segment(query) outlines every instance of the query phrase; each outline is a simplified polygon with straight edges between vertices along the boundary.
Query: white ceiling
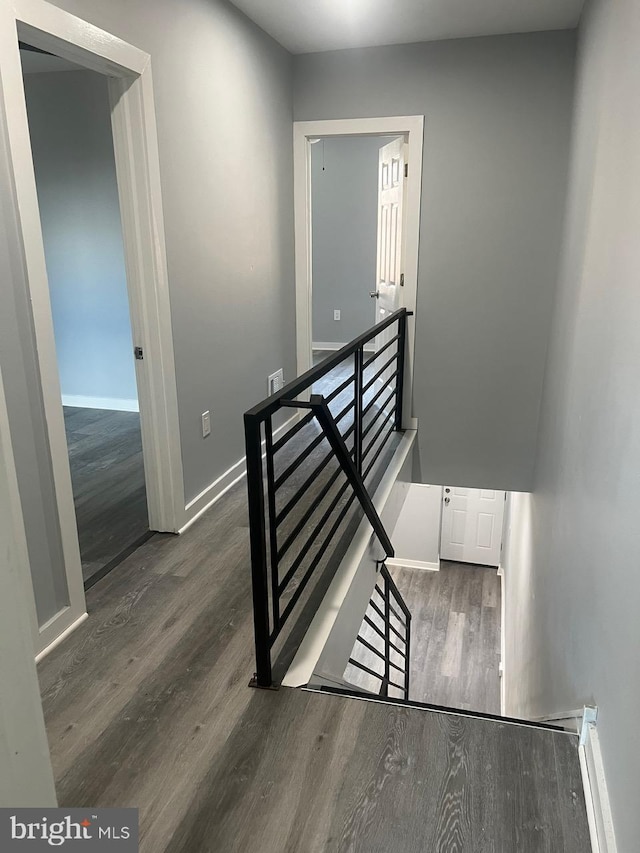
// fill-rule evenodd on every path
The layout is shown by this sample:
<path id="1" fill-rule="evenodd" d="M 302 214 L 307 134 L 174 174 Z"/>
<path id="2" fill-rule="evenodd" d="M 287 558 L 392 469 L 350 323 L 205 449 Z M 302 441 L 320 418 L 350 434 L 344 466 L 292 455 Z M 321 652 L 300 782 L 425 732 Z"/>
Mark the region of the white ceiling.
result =
<path id="1" fill-rule="evenodd" d="M 43 73 L 61 71 L 78 71 L 83 70 L 81 67 L 69 61 L 53 55 L 20 49 L 23 74 L 38 73 Z"/>
<path id="2" fill-rule="evenodd" d="M 578 23 L 584 0 L 233 0 L 231 1 L 293 54 L 355 47 L 396 44 L 485 35 L 574 28 Z"/>

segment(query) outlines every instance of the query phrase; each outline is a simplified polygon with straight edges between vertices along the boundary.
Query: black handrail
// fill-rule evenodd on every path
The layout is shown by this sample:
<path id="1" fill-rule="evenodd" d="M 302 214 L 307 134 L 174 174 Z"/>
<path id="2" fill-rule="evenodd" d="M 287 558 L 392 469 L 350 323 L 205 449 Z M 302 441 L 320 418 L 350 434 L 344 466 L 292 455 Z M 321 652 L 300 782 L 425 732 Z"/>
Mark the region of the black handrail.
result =
<path id="1" fill-rule="evenodd" d="M 414 313 L 402 308 L 392 313 L 384 320 L 369 329 L 331 355 L 326 357 L 321 363 L 305 372 L 274 394 L 260 402 L 245 413 L 245 423 L 247 417 L 257 417 L 262 420 L 266 417 L 275 413 L 281 407 L 281 401 L 291 400 L 306 390 L 349 357 L 354 354 L 395 322 L 399 323 L 399 337 L 406 337 L 406 318 Z M 404 363 L 404 346 L 398 346 L 399 359 Z M 376 358 L 382 350 L 375 354 Z M 369 363 L 374 360 L 370 358 Z"/>
<path id="2" fill-rule="evenodd" d="M 271 649 L 306 586 L 324 556 L 354 500 L 358 500 L 387 556 L 393 556 L 393 548 L 364 484 L 392 434 L 401 429 L 407 319 L 411 312 L 400 309 L 244 414 L 256 659 L 255 686 L 273 687 Z M 326 396 L 311 394 L 309 401 L 295 399 L 303 395 L 338 366 L 350 365 L 353 356 L 353 372 Z M 310 410 L 274 442 L 273 419 L 278 412 L 291 407 Z M 397 332 L 365 361 L 363 347 L 396 323 Z M 280 490 L 295 487 L 295 473 L 304 463 L 314 466 L 292 496 L 288 494 L 283 505 Z M 326 480 L 298 519 L 294 511 L 307 496 L 307 490 L 321 474 Z M 306 427 L 315 430 L 304 444 Z M 329 445 L 329 453 L 319 458 L 323 446 Z M 294 459 L 286 456 L 294 446 L 297 450 Z M 332 460 L 338 465 L 335 471 L 326 468 Z M 377 358 L 385 352 L 383 369 Z M 373 432 L 364 447 L 363 438 Z M 335 402 L 335 415 L 328 407 Z M 349 400 L 349 387 L 354 389 Z"/>

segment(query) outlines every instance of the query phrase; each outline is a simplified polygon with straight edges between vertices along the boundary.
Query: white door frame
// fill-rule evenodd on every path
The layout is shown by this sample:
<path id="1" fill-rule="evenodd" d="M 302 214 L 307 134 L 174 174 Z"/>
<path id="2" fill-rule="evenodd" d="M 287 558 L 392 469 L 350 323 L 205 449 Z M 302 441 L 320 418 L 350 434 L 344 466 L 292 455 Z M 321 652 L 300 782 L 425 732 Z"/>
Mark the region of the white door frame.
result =
<path id="1" fill-rule="evenodd" d="M 403 135 L 407 138 L 409 166 L 405 199 L 406 211 L 404 242 L 404 286 L 401 290 L 401 306 L 415 313 L 408 324 L 408 344 L 405 371 L 403 426 L 415 429 L 416 423 L 412 416 L 412 386 L 415 338 L 415 315 L 417 300 L 418 263 L 423 151 L 424 115 L 369 118 L 309 121 L 294 122 L 294 190 L 297 370 L 299 376 L 312 366 L 312 242 L 311 195 L 311 138 L 355 136 L 376 136 Z"/>
<path id="2" fill-rule="evenodd" d="M 86 611 L 77 530 L 62 407 L 49 292 L 30 141 L 18 40 L 48 51 L 109 77 L 114 148 L 121 212 L 133 341 L 144 350 L 144 359 L 136 362 L 136 369 L 150 525 L 153 530 L 177 532 L 184 523 L 185 507 L 176 389 L 155 112 L 149 54 L 42 0 L 0 0 L 0 110 L 4 113 L 14 191 L 14 208 L 22 244 L 24 278 L 32 306 L 33 322 L 70 603 L 41 630 L 37 646 L 40 651 L 81 619 Z"/>
<path id="3" fill-rule="evenodd" d="M 30 578 L 28 554 L 2 378 L 0 371 L 0 541 L 2 545 L 0 556 L 0 682 L 5 687 L 0 692 L 0 753 L 4 765 L 0 783 L 0 803 L 13 802 L 16 806 L 55 807 L 57 802 L 34 657 L 33 628 L 36 618 Z"/>

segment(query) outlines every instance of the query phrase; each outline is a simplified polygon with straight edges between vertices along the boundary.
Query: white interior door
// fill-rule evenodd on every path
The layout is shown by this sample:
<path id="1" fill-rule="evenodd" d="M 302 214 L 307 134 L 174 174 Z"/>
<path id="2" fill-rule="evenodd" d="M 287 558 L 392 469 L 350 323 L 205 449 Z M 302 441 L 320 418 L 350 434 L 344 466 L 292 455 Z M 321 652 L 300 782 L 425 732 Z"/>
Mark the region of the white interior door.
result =
<path id="1" fill-rule="evenodd" d="M 405 140 L 401 137 L 383 146 L 379 153 L 378 196 L 378 213 L 376 285 L 370 296 L 376 300 L 376 323 L 380 322 L 400 306 L 400 286 L 402 270 L 405 179 Z M 388 329 L 380 335 L 376 341 L 376 349 L 381 348 L 395 333 L 395 329 Z"/>
<path id="2" fill-rule="evenodd" d="M 441 529 L 441 559 L 495 566 L 499 566 L 505 501 L 505 491 L 470 489 L 446 486 L 443 493 L 443 507 Z"/>

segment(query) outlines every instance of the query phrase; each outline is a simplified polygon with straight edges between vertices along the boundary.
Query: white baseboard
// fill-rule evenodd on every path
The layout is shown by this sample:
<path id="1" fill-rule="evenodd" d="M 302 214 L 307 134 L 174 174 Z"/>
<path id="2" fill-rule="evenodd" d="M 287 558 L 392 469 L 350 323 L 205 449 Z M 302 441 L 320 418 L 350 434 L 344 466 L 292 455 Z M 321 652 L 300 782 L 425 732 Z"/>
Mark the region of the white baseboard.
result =
<path id="1" fill-rule="evenodd" d="M 35 662 L 38 663 L 59 645 L 81 624 L 88 618 L 88 613 L 86 612 L 81 615 L 35 656 Z"/>
<path id="2" fill-rule="evenodd" d="M 337 351 L 347 345 L 348 342 L 312 342 L 312 351 Z M 373 342 L 365 345 L 363 350 L 366 352 L 375 352 L 375 346 Z"/>
<path id="3" fill-rule="evenodd" d="M 507 716 L 506 709 L 506 634 L 505 628 L 506 622 L 506 615 L 505 576 L 504 567 L 500 564 L 497 570 L 497 574 L 500 579 L 501 612 L 500 627 L 500 663 L 499 665 L 501 716 Z"/>
<path id="4" fill-rule="evenodd" d="M 541 716 L 531 717 L 532 722 L 548 722 L 560 726 L 566 730 L 577 734 L 581 731 L 584 709 L 582 709 L 569 710 Z"/>
<path id="5" fill-rule="evenodd" d="M 246 475 L 246 461 L 244 456 L 233 465 L 199 494 L 187 503 L 185 507 L 185 523 L 178 529 L 178 534 L 182 534 L 229 490 Z M 282 425 L 273 431 L 274 441 L 298 420 L 300 414 L 296 413 Z"/>
<path id="6" fill-rule="evenodd" d="M 392 558 L 386 558 L 385 563 L 390 567 L 395 567 L 420 570 L 433 571 L 440 571 L 440 562 L 433 562 L 421 561 L 394 557 Z"/>
<path id="7" fill-rule="evenodd" d="M 587 722 L 583 728 L 583 734 L 579 748 L 579 756 L 593 853 L 616 853 L 617 849 L 599 739 L 595 722 Z"/>
<path id="8" fill-rule="evenodd" d="M 72 395 L 62 394 L 62 406 L 93 409 L 100 409 L 116 411 L 139 412 L 139 404 L 137 399 L 114 398 L 91 397 L 79 395 Z"/>

